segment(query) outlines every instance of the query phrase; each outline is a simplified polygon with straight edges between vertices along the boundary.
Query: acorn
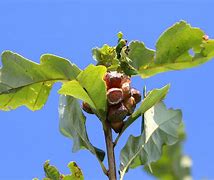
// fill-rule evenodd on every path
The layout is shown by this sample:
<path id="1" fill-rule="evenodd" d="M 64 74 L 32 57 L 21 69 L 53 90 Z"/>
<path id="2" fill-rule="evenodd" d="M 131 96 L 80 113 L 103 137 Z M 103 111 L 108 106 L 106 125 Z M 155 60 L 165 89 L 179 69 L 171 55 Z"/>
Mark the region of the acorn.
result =
<path id="1" fill-rule="evenodd" d="M 114 88 L 121 88 L 121 85 L 123 74 L 117 72 L 117 71 L 113 71 L 111 72 L 107 72 L 104 78 L 105 83 L 106 81 L 107 89 Z"/>
<path id="2" fill-rule="evenodd" d="M 136 105 L 135 98 L 131 96 L 131 97 L 124 101 L 123 103 L 126 108 L 128 111 L 128 115 L 131 115 L 134 111 L 136 107 Z"/>
<path id="3" fill-rule="evenodd" d="M 112 88 L 108 90 L 107 93 L 107 99 L 110 105 L 114 105 L 120 103 L 123 99 L 123 93 L 122 89 L 118 88 Z"/>
<path id="4" fill-rule="evenodd" d="M 85 102 L 83 102 L 82 105 L 82 109 L 86 112 L 90 114 L 94 114 L 94 113 L 91 108 L 89 104 Z"/>
<path id="5" fill-rule="evenodd" d="M 125 83 L 129 83 L 130 85 L 131 81 L 131 80 L 129 76 L 125 75 L 124 74 L 122 80 L 121 84 Z"/>
<path id="6" fill-rule="evenodd" d="M 120 133 L 124 125 L 124 122 L 122 121 L 115 121 L 117 122 L 112 122 L 110 123 L 111 127 L 115 132 L 116 133 Z"/>
<path id="7" fill-rule="evenodd" d="M 128 110 L 126 108 L 123 104 L 124 103 L 120 103 L 118 104 L 113 106 L 109 106 L 108 112 L 108 116 L 107 118 L 110 122 L 117 121 L 123 121 L 127 115 L 128 114 Z"/>
<path id="8" fill-rule="evenodd" d="M 139 91 L 134 88 L 132 88 L 131 91 L 131 96 L 134 97 L 135 101 L 136 104 L 140 102 L 141 100 L 141 96 L 140 91 Z"/>
<path id="9" fill-rule="evenodd" d="M 131 82 L 130 76 L 120 73 L 116 71 L 111 71 L 113 72 L 107 72 L 105 76 L 104 75 L 104 80 L 106 84 L 107 90 L 107 99 L 108 103 L 107 120 L 110 124 L 113 130 L 117 133 L 121 132 L 122 128 L 123 128 L 124 124 L 123 120 L 134 112 L 137 103 L 141 101 L 141 96 L 139 91 L 133 88 L 132 89 L 130 84 Z"/>
<path id="10" fill-rule="evenodd" d="M 129 99 L 127 98 L 131 97 L 131 87 L 129 82 L 124 82 L 126 83 L 123 83 L 121 88 L 123 92 L 123 99 Z"/>

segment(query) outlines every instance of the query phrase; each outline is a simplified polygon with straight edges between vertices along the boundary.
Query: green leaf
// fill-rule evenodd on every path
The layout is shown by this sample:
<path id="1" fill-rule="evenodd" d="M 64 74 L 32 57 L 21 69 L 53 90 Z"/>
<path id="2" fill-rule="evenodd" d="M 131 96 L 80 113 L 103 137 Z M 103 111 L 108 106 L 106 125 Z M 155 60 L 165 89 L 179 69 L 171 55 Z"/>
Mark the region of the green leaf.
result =
<path id="1" fill-rule="evenodd" d="M 105 122 L 107 104 L 106 91 L 106 86 L 104 81 L 103 78 L 106 72 L 106 68 L 103 66 L 99 66 L 89 65 L 87 68 L 78 75 L 77 80 L 75 80 L 68 82 L 64 83 L 62 87 L 59 91 L 60 94 L 69 95 L 82 100 L 88 103 L 95 110 L 97 115 Z"/>
<path id="2" fill-rule="evenodd" d="M 150 49 L 146 48 L 143 42 L 136 41 L 132 41 L 129 45 L 130 52 L 129 50 L 128 56 L 132 61 L 131 60 L 131 65 L 137 69 L 141 68 L 139 67 L 144 67 L 151 63 L 154 59 L 155 51 Z"/>
<path id="3" fill-rule="evenodd" d="M 172 63 L 176 62 L 191 61 L 192 59 L 188 52 L 191 48 L 195 48 L 193 49 L 200 52 L 200 46 L 202 42 L 203 38 L 204 32 L 198 28 L 192 28 L 190 25 L 183 21 L 179 21 L 181 22 L 177 23 L 171 27 L 165 32 L 162 34 L 156 44 L 156 49 L 157 49 L 155 62 L 158 64 Z"/>
<path id="4" fill-rule="evenodd" d="M 43 107 L 43 106 L 47 100 L 48 96 L 53 84 L 58 81 L 68 81 L 76 78 L 79 73 L 80 73 L 80 69 L 76 65 L 72 64 L 67 60 L 54 55 L 46 54 L 41 57 L 41 64 L 35 63 L 17 54 L 10 51 L 5 51 L 2 55 L 2 62 L 3 66 L 0 70 L 0 110 L 6 110 L 15 109 L 20 106 L 24 105 L 31 110 L 37 110 Z"/>
<path id="5" fill-rule="evenodd" d="M 126 129 L 139 117 L 149 109 L 153 106 L 159 102 L 164 99 L 168 92 L 170 86 L 169 84 L 160 89 L 155 89 L 149 92 L 147 96 L 145 97 L 140 106 L 125 122 L 125 124 L 121 132 L 117 138 L 116 141 L 117 142 L 119 138 Z"/>
<path id="6" fill-rule="evenodd" d="M 93 154 L 97 157 L 101 165 L 102 166 L 103 166 L 102 162 L 104 158 L 105 154 L 102 150 L 99 149 L 94 147 L 89 141 L 85 125 L 85 117 L 80 107 L 78 100 L 74 97 L 61 95 L 60 98 L 59 108 L 60 122 L 60 132 L 65 136 L 73 140 L 73 152 L 75 152 L 81 149 L 87 149 Z"/>
<path id="7" fill-rule="evenodd" d="M 178 135 L 179 133 L 179 141 L 175 144 L 171 146 L 164 146 L 163 148 L 163 152 L 161 157 L 157 162 L 151 163 L 151 165 L 153 172 L 151 173 L 146 165 L 144 168 L 148 173 L 157 178 L 160 180 L 179 180 L 184 179 L 188 177 L 191 177 L 191 170 L 192 160 L 187 156 L 183 154 L 183 144 L 185 137 L 185 132 L 183 126 L 183 124 L 180 125 Z"/>
<path id="8" fill-rule="evenodd" d="M 67 175 L 61 180 L 84 180 L 84 178 L 83 174 L 81 170 L 77 165 L 75 162 L 70 162 L 68 165 L 68 167 L 70 170 L 72 174 L 71 175 Z"/>
<path id="9" fill-rule="evenodd" d="M 52 180 L 60 180 L 60 174 L 56 167 L 49 164 L 49 161 L 46 161 L 44 165 L 44 169 L 46 177 L 51 179 Z"/>
<path id="10" fill-rule="evenodd" d="M 88 103 L 91 107 L 91 108 L 95 109 L 96 108 L 93 102 L 86 91 L 80 84 L 77 80 L 74 80 L 70 81 L 66 83 L 64 83 L 62 87 L 59 91 L 60 94 L 72 95 L 74 97 L 82 100 L 83 101 Z"/>
<path id="11" fill-rule="evenodd" d="M 109 71 L 110 70 L 115 70 L 117 69 L 119 65 L 119 60 L 118 62 L 117 55 L 115 49 L 115 47 L 112 47 L 106 44 L 104 44 L 103 47 L 100 48 L 96 48 L 98 47 L 92 49 L 92 55 L 94 59 L 98 62 L 97 65 L 103 65 L 107 67 Z"/>
<path id="12" fill-rule="evenodd" d="M 161 157 L 162 147 L 164 144 L 169 145 L 175 144 L 178 139 L 177 130 L 181 122 L 182 116 L 181 111 L 179 110 L 167 109 L 164 104 L 165 103 L 160 102 L 145 112 L 144 117 L 144 133 L 137 137 L 130 136 L 126 144 L 122 150 L 120 155 L 121 165 L 120 173 L 122 180 L 129 167 L 130 168 L 135 168 L 141 165 L 147 165 L 158 160 Z"/>
<path id="13" fill-rule="evenodd" d="M 60 174 L 60 173 L 56 167 L 49 164 L 49 161 L 46 161 L 44 164 L 45 178 L 42 179 L 45 180 L 84 180 L 84 178 L 83 174 L 81 170 L 75 162 L 73 162 L 73 161 L 68 164 L 68 168 L 70 169 L 71 174 L 66 175 L 62 174 Z M 33 178 L 33 180 L 40 180 L 37 178 Z"/>
<path id="14" fill-rule="evenodd" d="M 203 40 L 204 32 L 198 28 L 191 27 L 190 25 L 183 21 L 180 21 L 168 29 L 161 35 L 156 44 L 156 52 L 154 56 L 153 51 L 146 48 L 143 43 L 135 42 L 131 45 L 131 51 L 129 57 L 133 62 L 133 66 L 137 68 L 142 78 L 147 78 L 156 75 L 156 74 L 173 70 L 180 70 L 195 67 L 200 65 L 210 60 L 214 57 L 214 40 L 209 40 L 207 41 Z"/>

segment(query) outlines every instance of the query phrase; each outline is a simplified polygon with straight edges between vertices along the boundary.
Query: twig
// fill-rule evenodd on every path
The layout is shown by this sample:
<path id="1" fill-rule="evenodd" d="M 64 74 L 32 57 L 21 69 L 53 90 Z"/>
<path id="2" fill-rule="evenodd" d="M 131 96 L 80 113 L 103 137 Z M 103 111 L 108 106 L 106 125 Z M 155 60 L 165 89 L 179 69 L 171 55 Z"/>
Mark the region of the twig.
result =
<path id="1" fill-rule="evenodd" d="M 112 131 L 110 126 L 108 122 L 106 120 L 106 130 L 104 131 L 105 135 L 106 146 L 108 159 L 109 170 L 108 173 L 109 180 L 116 180 L 116 167 L 115 162 L 114 147 L 114 143 L 112 141 Z"/>

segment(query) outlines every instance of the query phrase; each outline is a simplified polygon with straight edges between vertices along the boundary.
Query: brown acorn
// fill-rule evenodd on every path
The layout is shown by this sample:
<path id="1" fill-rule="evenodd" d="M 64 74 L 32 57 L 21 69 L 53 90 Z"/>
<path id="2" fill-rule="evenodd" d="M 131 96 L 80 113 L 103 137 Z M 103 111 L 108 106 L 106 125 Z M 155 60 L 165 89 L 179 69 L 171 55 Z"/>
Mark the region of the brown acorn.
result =
<path id="1" fill-rule="evenodd" d="M 124 125 L 124 122 L 122 121 L 115 121 L 117 122 L 112 122 L 110 123 L 111 127 L 115 132 L 116 133 L 120 133 Z"/>
<path id="2" fill-rule="evenodd" d="M 91 108 L 89 104 L 85 102 L 83 102 L 82 105 L 82 109 L 86 112 L 90 114 L 94 114 L 94 113 Z"/>
<path id="3" fill-rule="evenodd" d="M 131 87 L 129 82 L 124 82 L 126 83 L 123 83 L 121 88 L 123 92 L 123 99 L 128 99 L 131 95 Z"/>
<path id="4" fill-rule="evenodd" d="M 123 104 L 124 103 L 120 103 L 118 104 L 113 106 L 109 106 L 108 112 L 108 116 L 107 118 L 110 122 L 117 121 L 123 121 L 127 115 L 128 114 L 128 110 L 126 108 Z"/>
<path id="5" fill-rule="evenodd" d="M 107 72 L 104 78 L 105 83 L 106 81 L 107 89 L 114 88 L 121 88 L 121 85 L 123 74 L 117 72 L 117 71 L 113 71 L 111 72 Z"/>
<path id="6" fill-rule="evenodd" d="M 131 96 L 131 97 L 124 101 L 123 103 L 126 108 L 128 111 L 128 115 L 131 115 L 134 111 L 136 107 L 136 105 L 135 98 Z"/>
<path id="7" fill-rule="evenodd" d="M 120 103 L 123 99 L 123 93 L 122 89 L 118 88 L 112 88 L 108 90 L 107 93 L 107 99 L 110 105 L 114 105 Z"/>
<path id="8" fill-rule="evenodd" d="M 131 91 L 131 96 L 134 97 L 136 104 L 140 102 L 141 100 L 141 96 L 140 91 L 139 91 L 134 88 L 132 88 Z"/>
<path id="9" fill-rule="evenodd" d="M 123 75 L 122 82 L 121 81 L 122 85 L 124 83 L 129 83 L 130 85 L 131 81 L 131 80 L 129 76 L 125 75 Z"/>

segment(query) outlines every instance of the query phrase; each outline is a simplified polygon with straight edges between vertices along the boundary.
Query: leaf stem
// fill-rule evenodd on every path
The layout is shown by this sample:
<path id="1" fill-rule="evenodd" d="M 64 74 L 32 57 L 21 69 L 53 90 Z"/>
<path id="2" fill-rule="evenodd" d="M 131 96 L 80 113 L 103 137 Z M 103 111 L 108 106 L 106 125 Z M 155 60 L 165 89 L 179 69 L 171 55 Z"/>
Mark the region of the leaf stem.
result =
<path id="1" fill-rule="evenodd" d="M 108 122 L 107 120 L 106 123 L 106 130 L 104 130 L 106 145 L 108 159 L 108 163 L 109 169 L 108 174 L 109 180 L 116 180 L 116 166 L 115 162 L 114 147 L 114 143 L 112 141 L 112 131 L 109 123 Z"/>
<path id="2" fill-rule="evenodd" d="M 101 162 L 99 162 L 103 172 L 106 176 L 108 176 L 108 172 L 104 164 L 100 161 Z"/>
<path id="3" fill-rule="evenodd" d="M 141 130 L 141 133 L 143 133 L 144 127 L 144 114 L 146 113 L 143 113 L 142 116 Z M 143 89 L 143 97 L 145 100 L 147 93 L 146 84 Z"/>

